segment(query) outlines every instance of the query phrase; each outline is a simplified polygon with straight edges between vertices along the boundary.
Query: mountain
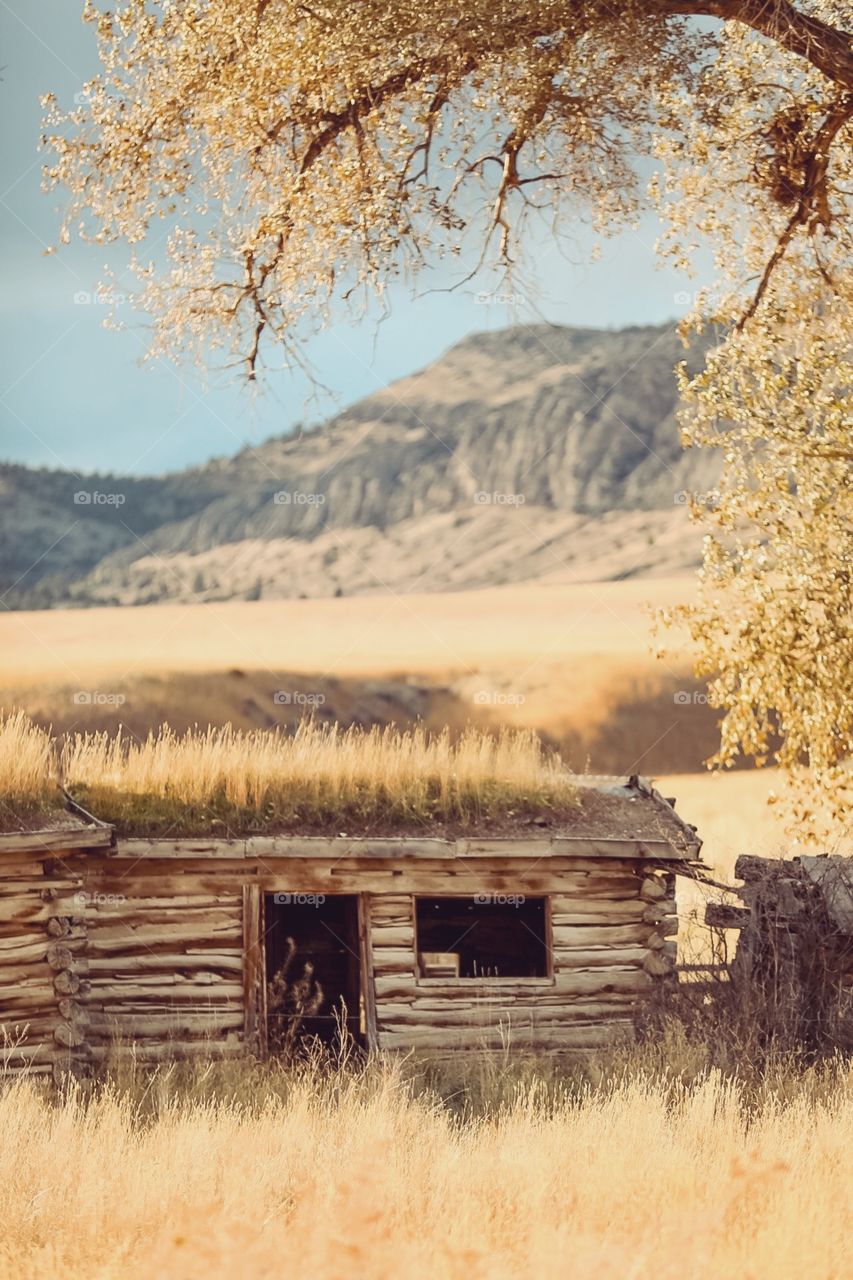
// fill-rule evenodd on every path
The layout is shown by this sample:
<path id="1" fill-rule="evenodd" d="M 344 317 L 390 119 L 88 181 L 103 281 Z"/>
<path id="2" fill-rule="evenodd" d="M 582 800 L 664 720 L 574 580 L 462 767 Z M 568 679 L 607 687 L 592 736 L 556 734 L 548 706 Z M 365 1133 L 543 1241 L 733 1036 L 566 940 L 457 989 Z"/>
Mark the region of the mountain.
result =
<path id="1" fill-rule="evenodd" d="M 676 570 L 696 563 L 697 541 L 687 530 L 681 492 L 706 490 L 714 484 L 715 458 L 680 448 L 676 424 L 677 390 L 673 369 L 685 352 L 671 327 L 640 327 L 611 331 L 536 325 L 472 335 L 424 369 L 353 405 L 319 428 L 269 440 L 260 446 L 175 475 L 133 479 L 109 475 L 82 477 L 15 466 L 0 467 L 0 589 L 7 607 L 342 594 L 472 587 L 512 581 L 614 578 Z"/>

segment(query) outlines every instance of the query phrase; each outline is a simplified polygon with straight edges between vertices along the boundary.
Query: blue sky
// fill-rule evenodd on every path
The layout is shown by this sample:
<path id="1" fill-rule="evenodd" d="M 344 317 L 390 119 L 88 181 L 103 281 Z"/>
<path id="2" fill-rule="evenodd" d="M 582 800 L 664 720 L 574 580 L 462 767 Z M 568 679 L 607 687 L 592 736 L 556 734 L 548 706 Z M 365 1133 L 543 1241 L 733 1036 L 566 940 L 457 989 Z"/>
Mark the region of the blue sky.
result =
<path id="1" fill-rule="evenodd" d="M 312 402 L 305 379 L 283 371 L 270 375 L 256 394 L 235 376 L 212 373 L 204 380 L 196 371 L 164 364 L 141 366 L 146 341 L 143 316 L 128 315 L 126 332 L 103 329 L 103 307 L 75 303 L 75 295 L 92 293 L 104 273 L 105 249 L 73 243 L 47 258 L 43 250 L 56 240 L 58 196 L 40 192 L 40 95 L 50 89 L 65 105 L 97 69 L 93 28 L 80 22 L 81 0 L 0 0 L 2 139 L 0 143 L 0 325 L 0 460 L 83 471 L 108 470 L 140 475 L 179 469 L 285 432 L 300 420 L 313 422 L 427 363 L 468 333 L 524 320 L 604 327 L 663 322 L 685 311 L 681 295 L 699 284 L 657 267 L 652 247 L 658 231 L 654 219 L 604 245 L 601 261 L 591 263 L 592 237 L 580 227 L 569 260 L 543 237 L 531 246 L 531 260 L 547 258 L 535 311 L 479 303 L 476 284 L 451 294 L 424 292 L 449 281 L 422 277 L 417 299 L 401 289 L 390 291 L 391 317 L 383 322 L 337 323 L 314 341 L 308 353 L 319 377 L 333 394 Z"/>

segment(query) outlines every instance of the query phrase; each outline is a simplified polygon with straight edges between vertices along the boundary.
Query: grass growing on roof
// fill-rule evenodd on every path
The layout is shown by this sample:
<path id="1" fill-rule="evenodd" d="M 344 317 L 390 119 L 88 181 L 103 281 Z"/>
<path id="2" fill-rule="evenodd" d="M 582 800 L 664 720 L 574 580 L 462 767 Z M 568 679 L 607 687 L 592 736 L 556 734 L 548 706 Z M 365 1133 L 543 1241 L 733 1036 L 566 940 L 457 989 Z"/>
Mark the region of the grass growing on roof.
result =
<path id="1" fill-rule="evenodd" d="M 0 812 L 27 813 L 61 806 L 62 800 L 57 787 L 55 761 L 54 742 L 49 732 L 37 727 L 23 711 L 19 710 L 5 715 L 0 712 Z"/>
<path id="2" fill-rule="evenodd" d="M 74 736 L 65 743 L 60 761 L 67 788 L 99 817 L 143 834 L 188 834 L 212 831 L 316 830 L 340 832 L 419 830 L 446 825 L 462 831 L 504 822 L 520 822 L 543 813 L 560 814 L 575 805 L 575 788 L 559 757 L 547 752 L 533 731 L 491 734 L 471 729 L 455 739 L 448 732 L 342 729 L 306 721 L 290 736 L 277 731 L 238 732 L 229 726 L 176 734 L 166 726 L 142 742 L 103 733 Z"/>

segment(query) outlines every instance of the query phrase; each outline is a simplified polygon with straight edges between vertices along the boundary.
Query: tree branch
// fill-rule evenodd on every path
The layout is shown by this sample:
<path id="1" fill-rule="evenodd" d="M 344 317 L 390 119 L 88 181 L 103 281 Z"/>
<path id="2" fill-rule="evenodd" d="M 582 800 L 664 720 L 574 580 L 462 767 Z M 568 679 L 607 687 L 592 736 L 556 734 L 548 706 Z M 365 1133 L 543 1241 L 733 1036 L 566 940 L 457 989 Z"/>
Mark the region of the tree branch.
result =
<path id="1" fill-rule="evenodd" d="M 722 20 L 739 22 L 764 35 L 782 47 L 806 60 L 834 82 L 853 92 L 853 36 L 799 10 L 788 0 L 660 0 L 660 11 L 669 16 L 712 16 Z"/>

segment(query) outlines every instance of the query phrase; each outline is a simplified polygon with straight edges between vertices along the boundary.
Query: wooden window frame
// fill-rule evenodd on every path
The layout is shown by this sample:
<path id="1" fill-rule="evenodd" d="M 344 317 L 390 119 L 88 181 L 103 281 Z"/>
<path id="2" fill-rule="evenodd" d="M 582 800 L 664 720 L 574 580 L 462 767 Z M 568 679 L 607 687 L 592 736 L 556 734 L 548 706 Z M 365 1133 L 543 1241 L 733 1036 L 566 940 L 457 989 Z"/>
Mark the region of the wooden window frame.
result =
<path id="1" fill-rule="evenodd" d="M 544 911 L 546 975 L 534 977 L 461 977 L 457 978 L 425 977 L 421 975 L 419 959 L 420 949 L 418 934 L 418 914 L 417 905 L 419 900 L 440 898 L 459 899 L 462 894 L 449 893 L 411 894 L 414 949 L 414 963 L 415 985 L 428 988 L 451 987 L 470 989 L 477 987 L 487 987 L 491 989 L 520 986 L 538 988 L 552 987 L 556 985 L 556 976 L 554 966 L 554 956 L 551 895 L 539 893 L 525 896 L 530 900 L 542 900 L 545 905 Z"/>

